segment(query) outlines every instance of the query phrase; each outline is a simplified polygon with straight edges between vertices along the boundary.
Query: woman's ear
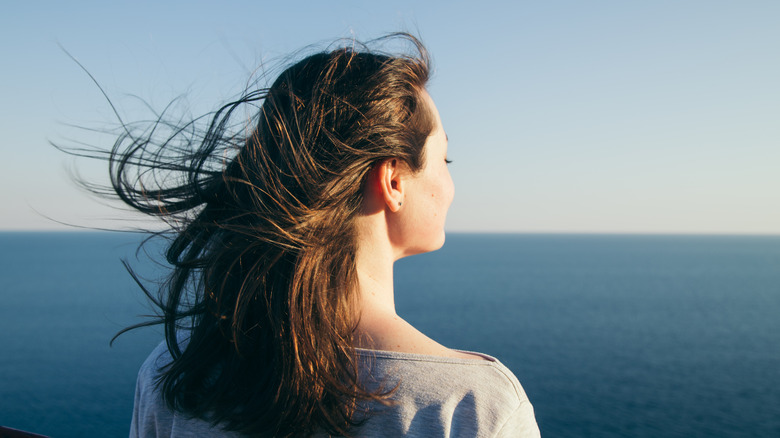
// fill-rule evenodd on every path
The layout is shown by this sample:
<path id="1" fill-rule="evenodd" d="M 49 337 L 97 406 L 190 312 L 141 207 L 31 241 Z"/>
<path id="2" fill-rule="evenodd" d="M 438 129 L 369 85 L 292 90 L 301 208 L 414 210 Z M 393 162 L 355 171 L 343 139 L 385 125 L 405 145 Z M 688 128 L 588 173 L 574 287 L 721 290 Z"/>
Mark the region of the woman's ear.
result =
<path id="1" fill-rule="evenodd" d="M 409 171 L 408 167 L 402 160 L 395 158 L 391 158 L 382 162 L 377 170 L 377 177 L 381 194 L 381 198 L 388 209 L 393 212 L 397 212 L 402 205 L 404 199 L 406 186 L 405 182 Z"/>

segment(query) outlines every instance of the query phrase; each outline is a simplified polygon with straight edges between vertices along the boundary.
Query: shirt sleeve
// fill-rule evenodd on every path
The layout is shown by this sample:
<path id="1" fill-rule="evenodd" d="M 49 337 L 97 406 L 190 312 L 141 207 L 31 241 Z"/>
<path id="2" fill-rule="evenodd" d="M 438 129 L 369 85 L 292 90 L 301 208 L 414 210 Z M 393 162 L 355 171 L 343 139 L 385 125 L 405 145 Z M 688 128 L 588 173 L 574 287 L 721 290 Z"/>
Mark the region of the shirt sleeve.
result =
<path id="1" fill-rule="evenodd" d="M 529 401 L 523 401 L 508 417 L 495 436 L 498 438 L 540 438 L 540 432 L 534 414 L 533 408 Z"/>

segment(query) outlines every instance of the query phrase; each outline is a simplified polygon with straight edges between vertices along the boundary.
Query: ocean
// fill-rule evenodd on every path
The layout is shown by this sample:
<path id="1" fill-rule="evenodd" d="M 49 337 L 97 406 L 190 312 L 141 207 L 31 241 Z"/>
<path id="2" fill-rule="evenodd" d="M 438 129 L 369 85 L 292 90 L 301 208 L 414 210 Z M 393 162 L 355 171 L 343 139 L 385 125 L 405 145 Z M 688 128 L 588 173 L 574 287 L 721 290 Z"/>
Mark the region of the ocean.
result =
<path id="1" fill-rule="evenodd" d="M 443 250 L 402 260 L 396 264 L 396 304 L 400 315 L 443 345 L 495 355 L 517 375 L 532 402 L 543 437 L 780 437 L 780 236 L 591 235 L 449 234 Z M 161 337 L 159 329 L 147 328 L 124 334 L 110 348 L 109 341 L 116 332 L 153 311 L 119 260 L 123 257 L 151 279 L 162 269 L 135 251 L 140 235 L 94 232 L 30 233 L 0 233 L 0 424 L 56 437 L 127 436 L 132 409 L 136 370 Z"/>

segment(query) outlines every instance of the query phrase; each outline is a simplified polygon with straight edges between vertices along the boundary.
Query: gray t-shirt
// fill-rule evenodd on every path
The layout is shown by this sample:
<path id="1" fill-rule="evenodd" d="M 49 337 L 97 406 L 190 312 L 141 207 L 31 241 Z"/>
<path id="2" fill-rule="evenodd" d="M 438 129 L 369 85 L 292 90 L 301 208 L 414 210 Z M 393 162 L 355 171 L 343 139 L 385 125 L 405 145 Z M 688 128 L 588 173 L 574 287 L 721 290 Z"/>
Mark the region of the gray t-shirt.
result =
<path id="1" fill-rule="evenodd" d="M 356 349 L 369 373 L 363 380 L 367 389 L 376 389 L 381 382 L 386 389 L 399 385 L 392 398 L 395 402 L 391 407 L 376 403 L 368 404 L 369 416 L 363 425 L 353 430 L 352 435 L 358 437 L 539 437 L 539 432 L 532 407 L 522 387 L 512 372 L 493 357 L 476 353 L 487 360 L 449 358 L 416 354 Z M 164 342 L 151 353 L 139 371 L 130 437 L 239 437 L 241 435 L 211 427 L 209 423 L 169 410 L 156 390 L 154 384 L 159 368 L 171 359 Z"/>

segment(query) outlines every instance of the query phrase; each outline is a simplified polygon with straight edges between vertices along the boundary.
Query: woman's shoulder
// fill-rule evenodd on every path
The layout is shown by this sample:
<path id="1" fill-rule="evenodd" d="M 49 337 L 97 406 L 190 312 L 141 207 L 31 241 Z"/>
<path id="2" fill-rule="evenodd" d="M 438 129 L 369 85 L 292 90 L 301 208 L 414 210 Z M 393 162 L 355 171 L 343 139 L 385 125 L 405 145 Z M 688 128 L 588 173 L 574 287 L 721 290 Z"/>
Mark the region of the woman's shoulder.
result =
<path id="1" fill-rule="evenodd" d="M 188 436 L 228 438 L 233 437 L 237 438 L 241 435 L 226 431 L 212 425 L 206 421 L 188 416 L 171 410 L 164 401 L 158 387 L 161 370 L 173 360 L 167 344 L 164 340 L 150 353 L 140 368 L 136 385 L 136 390 L 130 436 L 135 437 L 170 436 Z M 187 342 L 180 339 L 179 346 L 182 347 Z"/>
<path id="2" fill-rule="evenodd" d="M 521 402 L 528 399 L 520 383 L 514 374 L 496 358 L 482 353 L 454 350 L 461 354 L 456 357 L 447 357 L 432 355 L 402 352 L 358 349 L 358 354 L 363 360 L 373 378 L 384 378 L 397 381 L 405 386 L 440 387 L 449 394 L 455 389 L 475 394 L 486 394 L 505 397 L 507 401 Z"/>
<path id="3" fill-rule="evenodd" d="M 435 356 L 411 353 L 367 350 L 358 349 L 358 353 L 364 364 L 365 382 L 369 387 L 376 388 L 395 389 L 391 396 L 394 405 L 388 407 L 370 406 L 374 414 L 367 422 L 368 429 L 360 432 L 396 430 L 408 436 L 511 436 L 498 433 L 508 424 L 513 432 L 517 429 L 516 425 L 532 431 L 537 429 L 532 407 L 519 381 L 511 371 L 495 358 L 481 353 L 463 352 L 480 357 L 473 359 Z M 519 436 L 535 436 L 533 432 Z"/>
<path id="4" fill-rule="evenodd" d="M 139 374 L 144 373 L 153 375 L 157 373 L 159 369 L 171 362 L 172 358 L 165 340 L 163 340 L 151 351 L 143 363 L 140 368 Z"/>

